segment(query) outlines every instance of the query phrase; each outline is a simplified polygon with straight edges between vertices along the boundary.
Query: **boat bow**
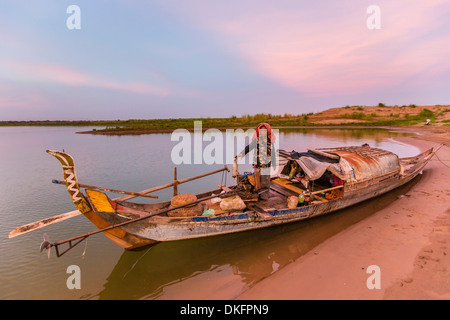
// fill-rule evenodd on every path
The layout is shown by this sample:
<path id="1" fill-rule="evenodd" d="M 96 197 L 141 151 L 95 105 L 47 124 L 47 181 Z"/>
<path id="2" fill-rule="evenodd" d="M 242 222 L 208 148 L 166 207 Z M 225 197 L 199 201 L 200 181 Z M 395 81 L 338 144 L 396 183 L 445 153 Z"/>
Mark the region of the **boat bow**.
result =
<path id="1" fill-rule="evenodd" d="M 77 208 L 81 213 L 86 213 L 92 210 L 91 209 L 90 206 L 82 193 L 76 177 L 73 158 L 68 154 L 64 152 L 51 150 L 45 151 L 59 160 L 62 166 L 64 177 L 66 184 L 67 189 L 70 195 L 72 200 Z"/>

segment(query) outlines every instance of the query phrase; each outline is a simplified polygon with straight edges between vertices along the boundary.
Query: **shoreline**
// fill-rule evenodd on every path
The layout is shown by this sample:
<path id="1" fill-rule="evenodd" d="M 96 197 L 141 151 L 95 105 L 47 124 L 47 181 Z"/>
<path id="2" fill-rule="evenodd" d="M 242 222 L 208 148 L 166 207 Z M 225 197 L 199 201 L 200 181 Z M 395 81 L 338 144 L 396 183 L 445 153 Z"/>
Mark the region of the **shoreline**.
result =
<path id="1" fill-rule="evenodd" d="M 396 138 L 396 140 L 412 145 L 423 151 L 429 148 L 444 144 L 423 171 L 422 180 L 404 195 L 386 207 L 367 218 L 335 235 L 296 260 L 242 292 L 236 299 L 241 300 L 352 300 L 356 299 L 369 300 L 401 300 L 406 299 L 425 300 L 450 300 L 450 206 L 448 202 L 450 195 L 450 130 L 444 127 L 410 127 L 404 129 L 418 134 L 417 136 Z M 368 289 L 367 282 L 372 273 L 367 271 L 374 265 L 379 267 L 381 289 Z"/>
<path id="2" fill-rule="evenodd" d="M 322 125 L 303 126 L 305 125 L 293 126 L 273 126 L 273 129 L 281 129 L 279 130 L 288 129 L 377 129 L 398 130 L 407 132 L 416 131 L 421 131 L 421 129 L 426 127 L 423 125 L 411 125 L 397 126 L 367 125 L 326 125 L 320 124 Z M 118 130 L 84 131 L 75 132 L 78 134 L 110 135 L 132 135 L 147 134 L 170 133 L 177 129 L 184 129 L 190 131 L 194 131 L 195 127 L 190 127 L 188 128 L 153 129 Z M 221 130 L 234 129 L 254 129 L 255 126 L 228 126 L 224 127 L 202 127 L 202 131 L 213 129 Z M 435 125 L 433 129 L 444 128 L 444 127 Z"/>

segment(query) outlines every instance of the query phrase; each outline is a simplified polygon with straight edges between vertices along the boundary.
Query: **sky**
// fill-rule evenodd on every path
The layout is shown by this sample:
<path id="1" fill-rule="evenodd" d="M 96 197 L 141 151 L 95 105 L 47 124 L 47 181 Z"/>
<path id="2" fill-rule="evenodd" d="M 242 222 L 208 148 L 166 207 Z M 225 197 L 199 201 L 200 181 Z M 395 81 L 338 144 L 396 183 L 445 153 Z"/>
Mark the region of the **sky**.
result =
<path id="1" fill-rule="evenodd" d="M 17 120 L 100 120 L 203 117 L 224 117 L 261 113 L 284 114 L 302 114 L 351 105 L 429 105 L 450 103 L 450 0 L 413 0 L 403 1 L 371 0 L 312 1 L 294 0 L 155 0 L 151 1 L 129 0 L 51 0 L 28 1 L 18 0 L 0 0 L 0 121 Z M 67 8 L 72 5 L 79 6 L 79 16 Z M 75 22 L 79 23 L 79 29 L 68 28 Z M 378 11 L 368 10 L 374 4 Z"/>

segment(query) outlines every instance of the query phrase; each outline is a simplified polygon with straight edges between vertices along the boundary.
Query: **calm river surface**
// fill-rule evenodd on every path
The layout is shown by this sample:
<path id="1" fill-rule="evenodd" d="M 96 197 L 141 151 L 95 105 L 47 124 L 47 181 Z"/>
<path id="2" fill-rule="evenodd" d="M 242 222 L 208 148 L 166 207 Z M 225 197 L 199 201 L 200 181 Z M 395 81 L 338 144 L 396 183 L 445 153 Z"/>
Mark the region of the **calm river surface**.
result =
<path id="1" fill-rule="evenodd" d="M 179 141 L 171 141 L 171 134 L 158 134 L 114 136 L 75 134 L 92 128 L 56 127 L 0 127 L 0 299 L 232 299 L 253 284 L 298 258 L 328 238 L 386 206 L 417 183 L 418 179 L 390 194 L 332 214 L 307 221 L 237 234 L 159 244 L 139 251 L 123 251 L 102 234 L 95 235 L 59 259 L 53 251 L 49 260 L 45 253 L 40 253 L 39 248 L 44 231 L 55 242 L 94 230 L 94 226 L 82 215 L 8 240 L 9 232 L 19 226 L 76 209 L 64 187 L 51 183 L 51 179 L 63 180 L 61 167 L 58 161 L 46 153 L 45 149 L 64 150 L 74 157 L 77 176 L 80 183 L 133 191 L 137 191 L 172 182 L 174 165 L 170 154 Z M 397 143 L 390 138 L 407 134 L 378 129 L 292 129 L 279 132 L 280 149 L 302 151 L 311 148 L 360 145 L 364 143 L 392 151 L 403 157 L 417 155 L 418 149 Z M 200 193 L 217 187 L 224 177 L 220 173 L 212 176 L 180 185 L 179 193 Z M 222 164 L 177 165 L 178 178 L 182 179 L 221 168 Z M 69 276 L 66 269 L 72 265 L 79 266 L 81 273 L 81 289 L 68 289 L 66 283 Z M 160 199 L 145 199 L 149 201 L 170 200 L 172 189 L 156 192 Z M 227 175 L 227 185 L 233 184 L 232 176 Z M 108 194 L 113 198 L 121 195 Z M 204 142 L 204 147 L 211 142 Z"/>

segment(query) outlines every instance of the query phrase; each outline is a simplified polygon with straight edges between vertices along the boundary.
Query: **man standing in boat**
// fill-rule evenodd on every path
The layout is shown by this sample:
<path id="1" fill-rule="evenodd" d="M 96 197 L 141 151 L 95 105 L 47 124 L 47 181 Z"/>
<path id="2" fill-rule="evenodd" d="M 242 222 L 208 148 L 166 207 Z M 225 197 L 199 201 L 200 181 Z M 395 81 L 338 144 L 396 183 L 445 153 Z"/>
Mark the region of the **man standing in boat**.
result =
<path id="1" fill-rule="evenodd" d="M 255 183 L 255 189 L 261 199 L 266 199 L 269 197 L 270 179 L 270 172 L 272 161 L 272 146 L 275 141 L 275 135 L 270 125 L 266 123 L 260 123 L 257 127 L 250 144 L 246 146 L 244 150 L 234 158 L 240 157 L 241 158 L 254 149 L 253 158 L 253 163 Z"/>

